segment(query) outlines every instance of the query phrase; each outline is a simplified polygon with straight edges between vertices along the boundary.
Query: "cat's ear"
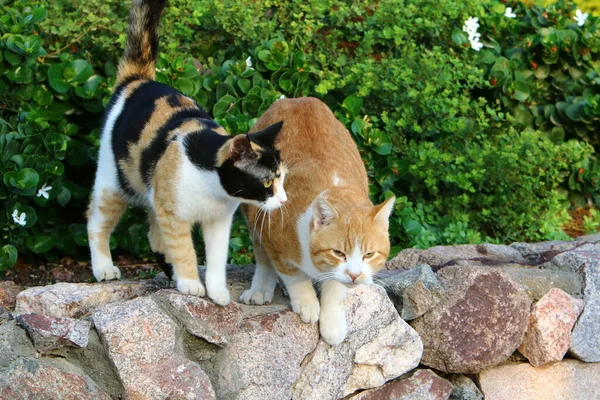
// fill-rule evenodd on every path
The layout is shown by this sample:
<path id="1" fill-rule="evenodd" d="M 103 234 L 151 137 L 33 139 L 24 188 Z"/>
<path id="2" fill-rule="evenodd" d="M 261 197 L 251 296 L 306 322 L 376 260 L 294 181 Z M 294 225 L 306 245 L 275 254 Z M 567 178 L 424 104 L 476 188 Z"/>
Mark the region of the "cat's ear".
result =
<path id="1" fill-rule="evenodd" d="M 387 230 L 389 226 L 389 218 L 393 209 L 396 198 L 394 195 L 382 203 L 374 207 L 373 217 L 373 221 Z"/>
<path id="2" fill-rule="evenodd" d="M 244 134 L 241 134 L 236 136 L 229 140 L 228 144 L 229 144 L 228 154 L 227 155 L 231 160 L 235 166 L 238 166 L 256 161 L 256 155 L 252 149 L 248 136 Z"/>
<path id="3" fill-rule="evenodd" d="M 325 198 L 319 196 L 312 202 L 313 225 L 314 229 L 318 230 L 319 229 L 330 224 L 334 219 L 338 217 L 338 213 L 333 207 Z"/>
<path id="4" fill-rule="evenodd" d="M 261 147 L 266 148 L 273 148 L 277 136 L 283 124 L 283 121 L 278 121 L 280 122 L 275 123 L 260 131 L 247 135 L 249 140 L 253 143 L 257 144 Z"/>

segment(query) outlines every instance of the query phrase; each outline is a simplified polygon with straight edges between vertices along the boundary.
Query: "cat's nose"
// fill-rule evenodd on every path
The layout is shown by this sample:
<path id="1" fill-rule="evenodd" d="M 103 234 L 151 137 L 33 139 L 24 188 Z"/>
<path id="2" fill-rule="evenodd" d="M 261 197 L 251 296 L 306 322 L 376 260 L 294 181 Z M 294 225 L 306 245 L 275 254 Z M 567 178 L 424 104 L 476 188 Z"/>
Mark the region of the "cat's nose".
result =
<path id="1" fill-rule="evenodd" d="M 283 193 L 279 193 L 277 194 L 277 198 L 281 204 L 282 204 L 288 201 L 287 196 L 284 191 Z"/>
<path id="2" fill-rule="evenodd" d="M 348 271 L 345 271 L 345 274 L 349 276 L 352 281 L 353 282 L 354 282 L 363 274 L 354 274 Z"/>

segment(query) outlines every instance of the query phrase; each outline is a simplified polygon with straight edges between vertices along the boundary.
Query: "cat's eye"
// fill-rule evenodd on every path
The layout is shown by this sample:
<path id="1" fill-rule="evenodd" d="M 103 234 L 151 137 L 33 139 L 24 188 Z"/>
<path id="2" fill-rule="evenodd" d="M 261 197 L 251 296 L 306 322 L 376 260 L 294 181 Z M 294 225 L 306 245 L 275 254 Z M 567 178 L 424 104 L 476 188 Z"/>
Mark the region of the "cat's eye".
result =
<path id="1" fill-rule="evenodd" d="M 336 249 L 332 249 L 333 252 L 336 256 L 341 258 L 345 258 L 345 253 L 341 251 Z"/>
<path id="2" fill-rule="evenodd" d="M 363 258 L 367 259 L 373 257 L 375 253 L 373 252 L 367 252 L 369 253 L 365 253 L 363 257 Z"/>
<path id="3" fill-rule="evenodd" d="M 272 186 L 273 182 L 273 180 L 267 180 L 269 181 L 264 181 L 263 183 L 265 188 L 268 188 Z"/>

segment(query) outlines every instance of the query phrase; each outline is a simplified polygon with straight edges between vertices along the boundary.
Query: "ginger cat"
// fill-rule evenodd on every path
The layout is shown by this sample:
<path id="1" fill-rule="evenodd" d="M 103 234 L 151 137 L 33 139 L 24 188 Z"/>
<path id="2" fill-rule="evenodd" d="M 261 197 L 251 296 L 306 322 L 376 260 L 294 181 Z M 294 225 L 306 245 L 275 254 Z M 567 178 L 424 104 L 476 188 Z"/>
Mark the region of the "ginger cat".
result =
<path id="1" fill-rule="evenodd" d="M 260 132 L 232 137 L 190 98 L 169 86 L 155 81 L 155 64 L 158 54 L 158 27 L 161 12 L 167 0 L 133 0 L 130 15 L 125 51 L 118 68 L 117 85 L 105 113 L 96 177 L 88 213 L 88 233 L 94 277 L 99 281 L 120 278 L 120 270 L 113 265 L 109 245 L 110 235 L 129 203 L 145 206 L 149 211 L 150 226 L 149 241 L 158 261 L 170 278 L 175 277 L 179 292 L 204 296 L 205 289 L 198 276 L 197 261 L 191 234 L 192 225 L 199 222 L 202 226 L 206 248 L 206 289 L 210 298 L 217 304 L 225 305 L 230 302 L 225 273 L 232 216 L 240 203 L 252 203 L 269 210 L 278 208 L 287 200 L 283 184 L 285 172 L 274 142 L 282 123 L 275 124 Z"/>
<path id="2" fill-rule="evenodd" d="M 247 304 L 263 304 L 271 302 L 278 277 L 283 281 L 289 293 L 292 308 L 304 322 L 317 322 L 320 318 L 320 331 L 323 338 L 331 345 L 340 344 L 348 333 L 343 304 L 347 285 L 363 283 L 372 284 L 372 274 L 382 268 L 389 254 L 388 220 L 395 201 L 393 196 L 375 207 L 369 199 L 367 174 L 356 145 L 349 133 L 324 103 L 315 98 L 279 99 L 265 113 L 252 128 L 257 131 L 283 119 L 284 124 L 275 143 L 288 167 L 285 185 L 289 202 L 278 212 L 265 213 L 253 205 L 242 205 L 252 234 L 256 263 L 256 269 L 250 289 L 242 294 L 241 301 Z M 313 281 L 324 281 L 320 302 L 313 287 Z"/>

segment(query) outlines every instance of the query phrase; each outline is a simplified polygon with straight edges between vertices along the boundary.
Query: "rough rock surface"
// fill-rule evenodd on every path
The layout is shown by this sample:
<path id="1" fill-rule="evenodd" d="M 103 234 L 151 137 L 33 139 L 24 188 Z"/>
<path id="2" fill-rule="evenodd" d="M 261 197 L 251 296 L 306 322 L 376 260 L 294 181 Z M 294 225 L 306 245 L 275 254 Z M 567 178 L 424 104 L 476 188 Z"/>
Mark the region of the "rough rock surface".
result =
<path id="1" fill-rule="evenodd" d="M 152 299 L 146 297 L 131 300 L 121 303 L 115 303 L 104 306 L 93 314 L 92 318 L 104 345 L 108 351 L 108 355 L 123 385 L 125 398 L 144 399 L 184 398 L 189 399 L 214 399 L 215 395 L 208 377 L 198 364 L 190 361 L 183 354 L 179 328 L 159 307 Z"/>
<path id="2" fill-rule="evenodd" d="M 474 382 L 468 377 L 464 375 L 456 374 L 451 374 L 444 378 L 454 385 L 450 396 L 450 400 L 484 400 L 483 394 L 481 392 Z"/>
<path id="3" fill-rule="evenodd" d="M 0 281 L 0 306 L 10 310 L 14 309 L 17 295 L 21 290 L 21 288 L 11 281 Z"/>
<path id="4" fill-rule="evenodd" d="M 10 365 L 5 373 L 0 375 L 0 399 L 23 400 L 37 399 L 68 400 L 110 400 L 110 396 L 97 386 L 88 376 L 66 361 L 58 359 L 48 359 L 40 360 L 33 358 L 19 358 Z"/>
<path id="5" fill-rule="evenodd" d="M 452 390 L 452 385 L 446 380 L 441 378 L 432 371 L 427 369 L 419 369 L 412 376 L 395 380 L 375 389 L 367 390 L 360 393 L 355 396 L 349 397 L 353 400 L 381 400 L 385 399 L 396 400 L 445 400 L 449 398 Z"/>
<path id="6" fill-rule="evenodd" d="M 481 388 L 486 400 L 588 400 L 600 398 L 600 363 L 583 363 L 576 360 L 565 360 L 543 368 L 536 368 L 527 363 L 509 363 L 480 373 L 478 377 Z"/>
<path id="7" fill-rule="evenodd" d="M 441 301 L 439 305 L 411 323 L 423 340 L 424 350 L 422 364 L 447 372 L 460 373 L 475 373 L 505 361 L 521 343 L 528 325 L 531 301 L 523 288 L 496 269 L 460 266 L 449 266 L 437 273 L 444 288 Z"/>
<path id="8" fill-rule="evenodd" d="M 569 353 L 582 361 L 591 362 L 600 362 L 600 319 L 600 249 L 594 244 L 584 244 L 575 250 L 559 254 L 552 260 L 541 267 L 551 269 L 558 269 L 576 272 L 582 275 L 584 284 L 584 308 L 572 332 Z"/>
<path id="9" fill-rule="evenodd" d="M 566 353 L 569 347 L 571 331 L 583 307 L 583 300 L 573 298 L 563 291 L 555 288 L 551 290 L 539 301 L 533 306 L 529 322 L 529 326 L 522 343 L 518 349 L 529 361 L 532 365 L 539 367 L 551 362 L 560 361 Z"/>
<path id="10" fill-rule="evenodd" d="M 559 288 L 575 298 L 583 298 L 583 279 L 581 275 L 576 272 L 570 271 L 563 271 L 555 269 L 542 269 L 536 266 L 526 266 L 511 264 L 507 264 L 496 267 L 508 275 L 514 281 L 521 284 L 526 290 L 529 296 L 535 301 L 539 300 L 549 291 L 554 288 Z"/>
<path id="11" fill-rule="evenodd" d="M 289 310 L 285 310 L 245 318 L 231 342 L 217 355 L 216 370 L 212 375 L 218 399 L 289 399 L 291 395 L 291 387 L 298 378 L 302 361 L 316 346 L 319 336 L 317 325 L 302 323 L 298 315 Z"/>
<path id="12" fill-rule="evenodd" d="M 494 265 L 506 263 L 527 263 L 518 250 L 509 246 L 489 244 L 474 245 L 468 244 L 466 245 L 444 246 L 437 246 L 423 250 L 410 248 L 403 250 L 395 257 L 391 260 L 387 262 L 385 268 L 389 270 L 398 269 L 410 269 L 419 264 L 427 264 L 431 266 L 434 271 L 450 265 L 460 263 L 460 261 L 471 261 L 470 266 L 479 263 L 486 265 Z"/>
<path id="13" fill-rule="evenodd" d="M 167 287 L 168 283 L 156 279 L 148 281 L 116 281 L 97 283 L 59 283 L 43 287 L 33 287 L 19 293 L 17 297 L 16 312 L 21 314 L 28 313 L 34 313 L 48 316 L 61 317 L 80 318 L 93 312 L 103 305 L 146 295 L 156 291 L 163 287 Z"/>
<path id="14" fill-rule="evenodd" d="M 420 264 L 409 270 L 396 273 L 396 274 L 380 279 L 379 283 L 385 287 L 388 294 L 392 300 L 400 316 L 405 320 L 412 320 L 422 315 L 438 303 L 440 299 L 441 286 L 437 278 L 428 264 Z"/>
<path id="15" fill-rule="evenodd" d="M 25 331 L 21 328 L 17 326 L 16 321 L 12 320 L 7 322 L 0 326 L 0 369 L 7 367 L 13 362 L 21 357 L 27 357 L 36 355 L 36 352 Z"/>
<path id="16" fill-rule="evenodd" d="M 344 342 L 337 346 L 330 346 L 321 340 L 316 348 L 304 361 L 301 375 L 293 388 L 292 399 L 320 398 L 335 399 L 348 395 L 360 389 L 366 389 L 378 386 L 413 369 L 418 365 L 423 350 L 421 340 L 414 330 L 399 317 L 382 287 L 360 285 L 349 290 L 345 301 L 346 315 L 348 326 L 348 335 Z"/>
<path id="17" fill-rule="evenodd" d="M 5 308 L 1 306 L 0 307 L 0 325 L 4 324 L 3 323 L 12 319 L 12 314 Z"/>
<path id="18" fill-rule="evenodd" d="M 89 340 L 90 322 L 85 320 L 80 320 L 69 318 L 48 317 L 37 314 L 22 314 L 16 317 L 16 322 L 25 329 L 33 341 L 35 347 L 38 352 L 45 353 L 66 346 L 71 346 L 86 347 Z"/>
<path id="19" fill-rule="evenodd" d="M 240 305 L 232 303 L 225 307 L 218 307 L 208 299 L 185 295 L 171 289 L 167 289 L 156 292 L 152 297 L 171 315 L 191 334 L 212 343 L 219 345 L 225 345 L 230 341 L 232 336 L 238 328 L 242 318 L 242 309 Z"/>

